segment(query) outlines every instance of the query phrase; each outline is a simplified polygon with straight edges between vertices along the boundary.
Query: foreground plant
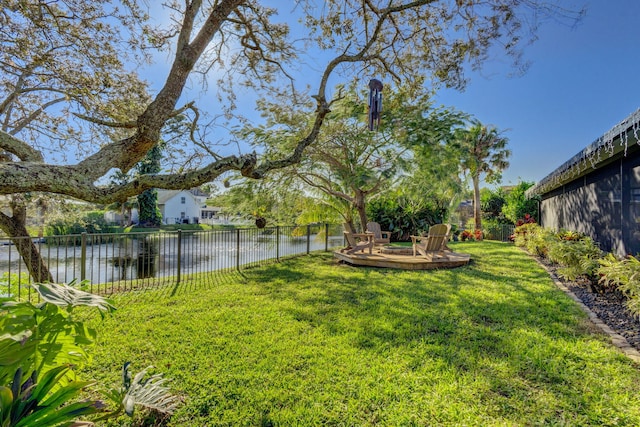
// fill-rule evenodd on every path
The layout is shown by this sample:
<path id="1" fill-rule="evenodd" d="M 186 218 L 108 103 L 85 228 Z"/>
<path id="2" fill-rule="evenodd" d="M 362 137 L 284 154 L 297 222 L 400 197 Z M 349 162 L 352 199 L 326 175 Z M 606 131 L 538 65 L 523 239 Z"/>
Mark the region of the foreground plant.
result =
<path id="1" fill-rule="evenodd" d="M 77 289 L 68 285 L 52 284 L 37 284 L 31 285 L 39 294 L 43 302 L 36 304 L 26 301 L 17 301 L 7 298 L 0 299 L 0 418 L 0 427 L 59 426 L 73 425 L 79 417 L 91 415 L 100 412 L 104 413 L 101 419 L 118 416 L 123 412 L 132 417 L 135 405 L 151 408 L 169 414 L 178 402 L 163 385 L 165 381 L 158 374 L 145 381 L 146 368 L 131 381 L 128 371 L 128 363 L 124 366 L 125 382 L 122 392 L 106 394 L 117 404 L 114 411 L 105 411 L 103 402 L 96 400 L 78 401 L 83 390 L 95 382 L 81 381 L 76 378 L 75 370 L 91 360 L 86 348 L 95 340 L 96 332 L 71 315 L 76 307 L 87 307 L 97 309 L 101 316 L 116 309 L 109 300 Z M 83 425 L 91 425 L 90 421 Z"/>
<path id="2" fill-rule="evenodd" d="M 134 414 L 135 405 L 138 405 L 165 414 L 171 414 L 180 401 L 177 397 L 171 394 L 165 384 L 168 381 L 159 374 L 152 375 L 148 378 L 145 378 L 151 366 L 144 369 L 132 378 L 129 369 L 130 363 L 126 362 L 123 366 L 122 373 L 122 377 L 123 383 L 121 388 L 111 390 L 106 394 L 110 399 L 118 405 L 115 411 L 118 415 L 123 412 L 131 418 Z M 104 418 L 109 418 L 113 416 L 109 414 Z"/>

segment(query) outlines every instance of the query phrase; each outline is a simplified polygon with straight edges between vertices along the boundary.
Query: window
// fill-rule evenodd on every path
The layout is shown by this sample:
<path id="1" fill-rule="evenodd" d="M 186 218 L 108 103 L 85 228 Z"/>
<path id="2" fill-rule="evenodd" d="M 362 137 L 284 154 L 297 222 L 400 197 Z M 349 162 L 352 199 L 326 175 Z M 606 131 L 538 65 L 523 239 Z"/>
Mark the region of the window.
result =
<path id="1" fill-rule="evenodd" d="M 181 204 L 186 204 L 186 197 L 181 197 Z"/>

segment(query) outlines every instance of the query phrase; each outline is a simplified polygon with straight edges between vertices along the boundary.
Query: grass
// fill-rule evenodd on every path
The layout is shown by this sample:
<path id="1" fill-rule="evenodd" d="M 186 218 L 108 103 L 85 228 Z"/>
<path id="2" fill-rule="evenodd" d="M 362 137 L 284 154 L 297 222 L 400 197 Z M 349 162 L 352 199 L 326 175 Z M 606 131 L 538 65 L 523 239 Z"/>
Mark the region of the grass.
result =
<path id="1" fill-rule="evenodd" d="M 640 425 L 640 370 L 593 328 L 579 308 L 555 286 L 545 272 L 528 256 L 513 246 L 492 241 L 455 244 L 454 250 L 472 254 L 472 265 L 458 269 L 433 271 L 402 271 L 338 266 L 330 254 L 313 255 L 247 271 L 215 286 L 188 285 L 177 292 L 125 296 L 118 304 L 122 308 L 101 323 L 96 320 L 99 339 L 88 374 L 102 382 L 117 384 L 120 364 L 130 359 L 135 371 L 151 365 L 172 379 L 173 390 L 184 397 L 184 404 L 166 425 L 179 426 L 331 425 L 358 426 L 464 425 L 471 426 L 570 425 L 582 426 Z M 113 425 L 128 425 L 125 419 Z"/>

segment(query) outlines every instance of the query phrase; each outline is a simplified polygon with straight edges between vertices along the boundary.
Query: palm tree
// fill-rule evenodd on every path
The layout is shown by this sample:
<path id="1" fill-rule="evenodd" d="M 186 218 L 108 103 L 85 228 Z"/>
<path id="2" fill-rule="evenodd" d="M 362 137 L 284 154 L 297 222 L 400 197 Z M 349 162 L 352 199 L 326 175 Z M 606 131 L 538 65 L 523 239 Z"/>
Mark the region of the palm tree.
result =
<path id="1" fill-rule="evenodd" d="M 499 182 L 501 178 L 501 172 L 509 166 L 508 159 L 512 152 L 506 148 L 508 142 L 508 138 L 502 137 L 498 129 L 492 126 L 484 126 L 478 121 L 474 121 L 469 128 L 456 130 L 455 141 L 461 152 L 461 166 L 464 172 L 469 174 L 473 183 L 473 205 L 475 230 L 482 230 L 480 203 L 480 181 L 483 174 L 487 182 Z M 481 238 L 481 232 L 475 234 Z"/>

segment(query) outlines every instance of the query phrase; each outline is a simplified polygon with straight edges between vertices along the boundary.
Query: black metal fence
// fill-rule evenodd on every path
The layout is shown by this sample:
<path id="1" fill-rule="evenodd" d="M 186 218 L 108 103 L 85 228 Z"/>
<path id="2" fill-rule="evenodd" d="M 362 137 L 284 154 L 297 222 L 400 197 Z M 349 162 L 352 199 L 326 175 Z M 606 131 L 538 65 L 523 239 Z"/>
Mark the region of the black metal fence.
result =
<path id="1" fill-rule="evenodd" d="M 157 287 L 165 284 L 176 285 L 185 280 L 214 280 L 219 275 L 277 261 L 283 258 L 324 250 L 343 244 L 343 234 L 341 225 L 320 224 L 304 226 L 282 226 L 259 229 L 254 228 L 204 231 L 184 231 L 113 234 L 85 234 L 48 237 L 34 241 L 45 264 L 51 274 L 54 282 L 87 281 L 86 290 L 94 293 L 109 294 L 122 291 Z M 26 296 L 30 288 L 24 286 L 34 281 L 12 241 L 7 239 L 0 239 L 0 294 L 21 298 Z"/>
<path id="2" fill-rule="evenodd" d="M 496 240 L 504 242 L 510 241 L 511 236 L 514 234 L 515 226 L 508 224 L 500 224 L 496 225 L 491 225 L 483 227 L 484 238 L 488 240 Z"/>

